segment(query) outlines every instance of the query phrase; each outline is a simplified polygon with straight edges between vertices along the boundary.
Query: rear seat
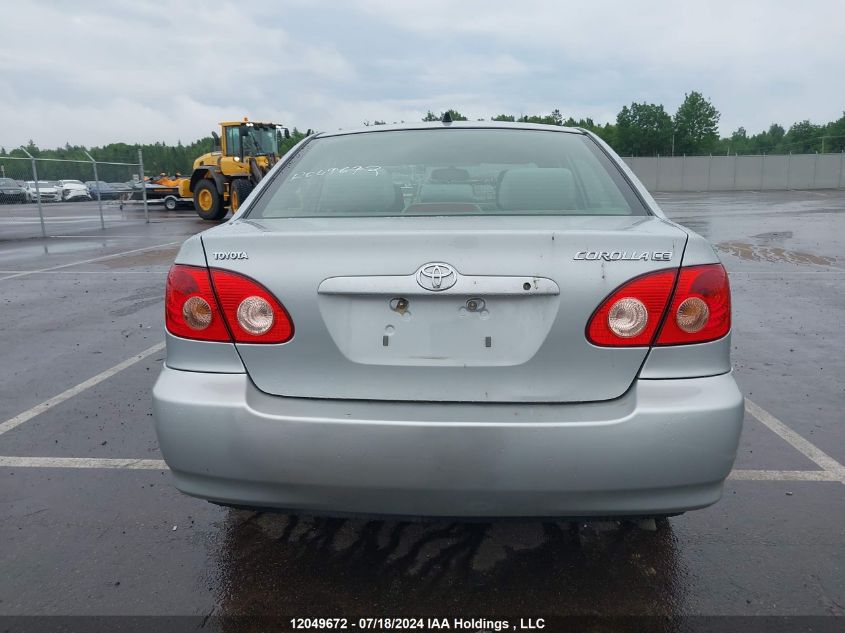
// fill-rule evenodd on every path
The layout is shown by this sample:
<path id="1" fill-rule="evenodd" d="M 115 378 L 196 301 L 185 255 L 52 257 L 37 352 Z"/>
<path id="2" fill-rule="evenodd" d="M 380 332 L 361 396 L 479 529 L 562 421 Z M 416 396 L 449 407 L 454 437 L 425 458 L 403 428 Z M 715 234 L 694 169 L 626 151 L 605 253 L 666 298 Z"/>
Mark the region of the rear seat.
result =
<path id="1" fill-rule="evenodd" d="M 514 168 L 504 172 L 497 194 L 497 203 L 502 210 L 524 211 L 567 210 L 579 209 L 578 195 L 573 175 L 569 169 L 561 168 Z"/>
<path id="2" fill-rule="evenodd" d="M 341 174 L 331 174 L 324 176 L 319 202 L 319 208 L 326 212 L 342 214 L 390 212 L 401 211 L 405 205 L 400 190 L 394 184 L 390 175 L 384 171 L 377 173 L 364 171 Z"/>
<path id="3" fill-rule="evenodd" d="M 474 191 L 472 185 L 467 183 L 442 184 L 436 183 L 425 183 L 420 186 L 419 195 L 419 201 L 423 203 L 448 202 L 456 202 L 461 203 L 474 201 Z"/>

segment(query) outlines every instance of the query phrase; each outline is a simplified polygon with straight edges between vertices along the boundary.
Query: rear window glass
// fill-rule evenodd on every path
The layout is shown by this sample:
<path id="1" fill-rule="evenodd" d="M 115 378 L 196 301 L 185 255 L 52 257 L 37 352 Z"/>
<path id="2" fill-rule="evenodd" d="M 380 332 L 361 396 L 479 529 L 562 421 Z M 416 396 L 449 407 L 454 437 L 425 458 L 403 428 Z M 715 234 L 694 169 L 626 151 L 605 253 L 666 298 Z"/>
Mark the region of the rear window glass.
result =
<path id="1" fill-rule="evenodd" d="M 488 215 L 646 215 L 646 211 L 618 169 L 588 136 L 563 132 L 504 129 L 448 129 L 379 131 L 314 139 L 303 147 L 284 168 L 246 214 L 255 218 L 350 216 Z"/>

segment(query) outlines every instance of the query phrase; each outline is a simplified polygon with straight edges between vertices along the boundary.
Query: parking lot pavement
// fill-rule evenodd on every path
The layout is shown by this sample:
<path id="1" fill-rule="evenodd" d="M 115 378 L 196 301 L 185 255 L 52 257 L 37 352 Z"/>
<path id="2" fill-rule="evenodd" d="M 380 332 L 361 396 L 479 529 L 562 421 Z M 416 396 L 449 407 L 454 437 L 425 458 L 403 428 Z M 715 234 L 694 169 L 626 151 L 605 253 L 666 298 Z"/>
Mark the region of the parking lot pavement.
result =
<path id="1" fill-rule="evenodd" d="M 47 235 L 57 237 L 86 233 L 95 234 L 101 230 L 100 208 L 96 201 L 56 202 L 46 202 L 41 205 Z M 0 242 L 42 237 L 40 219 L 37 205 L 32 203 L 23 203 L 9 204 L 0 204 Z M 102 200 L 103 222 L 107 228 L 116 225 L 126 228 L 146 221 L 143 206 L 139 201 L 129 201 L 122 204 L 114 200 Z M 163 209 L 163 202 L 151 201 L 149 205 L 150 222 L 163 223 L 195 214 L 190 210 L 167 212 Z"/>
<path id="2" fill-rule="evenodd" d="M 705 235 L 716 245 L 730 274 L 734 297 L 734 359 L 738 380 L 750 402 L 736 466 L 720 504 L 662 522 L 655 533 L 616 523 L 415 523 L 294 517 L 223 509 L 176 493 L 162 465 L 151 423 L 149 393 L 163 358 L 163 282 L 179 241 L 206 226 L 189 213 L 153 215 L 151 224 L 116 217 L 103 232 L 76 231 L 71 238 L 10 240 L 0 215 L 0 347 L 3 351 L 0 416 L 0 614 L 141 615 L 145 614 L 335 616 L 472 614 L 483 617 L 566 614 L 844 615 L 845 607 L 845 427 L 842 422 L 845 333 L 840 320 L 845 307 L 845 192 L 751 192 L 739 194 L 665 194 L 657 197 L 669 215 Z"/>

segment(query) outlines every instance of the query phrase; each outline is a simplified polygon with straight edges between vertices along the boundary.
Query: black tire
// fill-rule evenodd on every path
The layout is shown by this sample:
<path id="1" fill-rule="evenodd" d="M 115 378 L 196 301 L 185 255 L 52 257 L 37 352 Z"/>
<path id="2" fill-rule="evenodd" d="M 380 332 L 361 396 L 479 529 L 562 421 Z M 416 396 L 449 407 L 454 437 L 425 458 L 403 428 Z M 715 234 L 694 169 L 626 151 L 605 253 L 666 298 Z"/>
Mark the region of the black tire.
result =
<path id="1" fill-rule="evenodd" d="M 234 180 L 233 180 L 230 186 L 230 206 L 233 213 L 237 211 L 243 202 L 255 187 L 245 178 L 239 178 Z"/>
<path id="2" fill-rule="evenodd" d="M 203 219 L 209 221 L 220 221 L 226 216 L 227 211 L 213 181 L 205 179 L 199 181 L 194 189 L 193 195 L 194 205 L 197 214 Z"/>
<path id="3" fill-rule="evenodd" d="M 164 206 L 166 210 L 171 211 L 176 210 L 177 206 L 177 201 L 175 197 L 171 196 L 167 196 L 164 201 Z"/>

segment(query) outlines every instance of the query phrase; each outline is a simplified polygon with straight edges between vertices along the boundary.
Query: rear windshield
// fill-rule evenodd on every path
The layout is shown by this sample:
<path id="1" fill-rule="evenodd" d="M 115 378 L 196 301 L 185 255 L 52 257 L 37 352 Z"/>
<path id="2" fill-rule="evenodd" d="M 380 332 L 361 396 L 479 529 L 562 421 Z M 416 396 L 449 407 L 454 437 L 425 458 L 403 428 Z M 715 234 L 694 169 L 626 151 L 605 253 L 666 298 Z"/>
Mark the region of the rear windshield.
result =
<path id="1" fill-rule="evenodd" d="M 616 166 L 589 137 L 579 134 L 538 130 L 446 128 L 427 130 L 378 131 L 313 139 L 302 148 L 277 175 L 246 215 L 253 218 L 454 215 L 646 215 L 646 210 Z"/>

